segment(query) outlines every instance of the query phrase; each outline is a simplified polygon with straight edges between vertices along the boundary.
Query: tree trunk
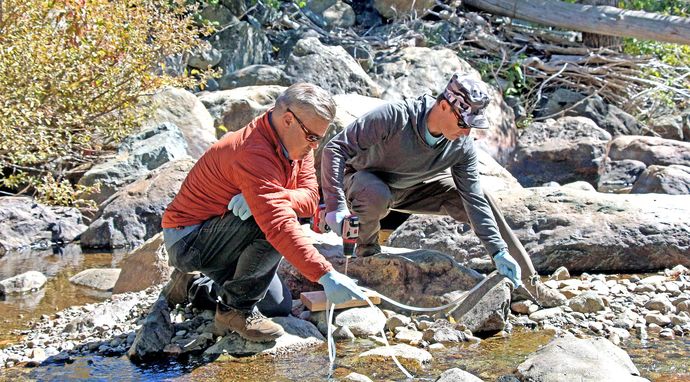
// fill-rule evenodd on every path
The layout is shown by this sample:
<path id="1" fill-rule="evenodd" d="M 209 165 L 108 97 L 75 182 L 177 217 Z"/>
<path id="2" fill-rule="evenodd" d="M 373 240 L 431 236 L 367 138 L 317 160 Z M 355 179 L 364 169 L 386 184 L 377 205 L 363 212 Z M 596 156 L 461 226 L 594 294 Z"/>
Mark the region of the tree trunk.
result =
<path id="1" fill-rule="evenodd" d="M 674 16 L 663 16 L 658 14 L 639 11 L 628 11 L 608 6 L 598 6 L 573 4 L 552 0 L 463 0 L 465 4 L 487 12 L 551 26 L 567 29 L 606 35 L 653 40 L 690 45 L 690 18 L 686 18 Z"/>
<path id="2" fill-rule="evenodd" d="M 582 32 L 582 40 L 583 44 L 589 47 L 596 48 L 606 47 L 618 50 L 622 43 L 622 38 L 620 37 L 598 34 L 594 33 Z M 581 0 L 577 2 L 584 5 L 603 5 L 616 6 L 618 0 Z"/>

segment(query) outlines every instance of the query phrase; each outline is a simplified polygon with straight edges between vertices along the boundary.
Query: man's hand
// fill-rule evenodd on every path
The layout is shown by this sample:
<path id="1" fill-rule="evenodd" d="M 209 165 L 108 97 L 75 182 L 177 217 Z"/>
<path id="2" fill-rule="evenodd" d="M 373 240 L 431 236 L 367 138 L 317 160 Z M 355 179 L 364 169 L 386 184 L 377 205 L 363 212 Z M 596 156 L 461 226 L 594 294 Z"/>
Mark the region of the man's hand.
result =
<path id="1" fill-rule="evenodd" d="M 234 196 L 231 200 L 228 205 L 228 210 L 232 210 L 233 214 L 239 217 L 243 221 L 252 216 L 250 209 L 242 193 L 241 193 Z"/>
<path id="2" fill-rule="evenodd" d="M 325 218 L 326 222 L 333 232 L 334 231 L 338 236 L 342 236 L 342 228 L 343 220 L 352 214 L 346 209 L 338 209 L 327 213 Z"/>
<path id="3" fill-rule="evenodd" d="M 324 288 L 328 301 L 336 305 L 352 300 L 365 300 L 366 298 L 364 293 L 351 278 L 334 270 L 332 270 L 321 277 L 318 281 Z"/>
<path id="4" fill-rule="evenodd" d="M 521 285 L 521 271 L 520 267 L 512 256 L 508 253 L 506 249 L 501 249 L 503 250 L 498 251 L 493 258 L 497 269 L 500 274 L 505 276 L 512 281 L 516 288 Z"/>

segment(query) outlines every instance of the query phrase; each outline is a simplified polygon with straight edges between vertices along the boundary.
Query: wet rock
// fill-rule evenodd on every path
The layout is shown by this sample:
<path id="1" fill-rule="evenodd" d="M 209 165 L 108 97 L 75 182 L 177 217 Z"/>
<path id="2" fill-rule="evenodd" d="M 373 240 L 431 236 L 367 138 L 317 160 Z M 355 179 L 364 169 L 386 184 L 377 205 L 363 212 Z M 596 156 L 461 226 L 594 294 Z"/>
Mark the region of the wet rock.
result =
<path id="1" fill-rule="evenodd" d="M 586 292 L 572 298 L 568 303 L 568 306 L 576 312 L 585 313 L 592 313 L 606 309 L 603 299 L 597 294 L 593 292 Z"/>
<path id="2" fill-rule="evenodd" d="M 433 358 L 431 354 L 425 350 L 405 344 L 395 344 L 397 345 L 380 347 L 364 352 L 359 355 L 359 362 L 365 362 L 370 365 L 373 362 L 391 362 L 392 356 L 396 356 L 403 366 L 407 367 L 411 366 L 417 368 L 421 367 L 430 362 Z"/>
<path id="3" fill-rule="evenodd" d="M 344 327 L 339 327 L 334 330 L 332 335 L 334 339 L 339 340 L 337 339 L 348 340 L 354 340 L 356 337 L 352 332 L 347 326 L 342 326 Z"/>
<path id="4" fill-rule="evenodd" d="M 29 271 L 0 281 L 0 295 L 7 295 L 28 292 L 33 290 L 37 290 L 43 287 L 47 281 L 47 279 L 42 273 L 35 271 Z"/>
<path id="5" fill-rule="evenodd" d="M 73 284 L 105 291 L 111 291 L 116 283 L 121 271 L 119 268 L 111 268 L 109 269 L 100 268 L 96 269 L 88 269 L 78 273 L 79 274 L 73 276 L 68 280 Z"/>
<path id="6" fill-rule="evenodd" d="M 27 197 L 13 197 L 1 196 L 0 201 L 0 257 L 4 256 L 8 251 L 24 249 L 31 247 L 43 249 L 50 247 L 52 243 L 63 244 L 71 242 L 86 229 L 82 216 L 78 209 L 67 207 L 51 207 L 40 204 Z"/>
<path id="7" fill-rule="evenodd" d="M 174 327 L 170 320 L 170 313 L 167 301 L 163 298 L 159 298 L 151 308 L 141 327 L 138 331 L 136 337 L 127 354 L 130 359 L 136 363 L 142 362 L 159 357 L 166 345 L 170 344 L 172 338 L 174 333 Z"/>
<path id="8" fill-rule="evenodd" d="M 452 317 L 458 322 L 464 324 L 468 329 L 474 333 L 495 332 L 502 330 L 505 326 L 510 305 L 512 289 L 512 284 L 507 278 L 497 273 L 493 273 L 484 283 L 479 289 L 468 295 L 452 313 Z"/>
<path id="9" fill-rule="evenodd" d="M 346 376 L 342 379 L 343 381 L 358 382 L 372 382 L 372 380 L 368 377 L 364 375 L 352 372 Z"/>
<path id="10" fill-rule="evenodd" d="M 374 309 L 370 307 L 366 307 L 364 308 L 356 308 L 348 309 L 338 314 L 334 320 L 334 324 L 340 327 L 348 327 L 354 335 L 361 338 L 365 338 L 371 335 L 379 334 L 384 327 L 386 322 L 386 318 L 378 308 Z"/>
<path id="11" fill-rule="evenodd" d="M 172 272 L 173 268 L 168 265 L 168 256 L 163 243 L 163 234 L 159 233 L 137 248 L 125 257 L 119 264 L 121 268 L 120 274 L 113 288 L 113 294 L 129 292 L 140 291 L 154 285 L 162 284 L 168 281 Z"/>
<path id="12" fill-rule="evenodd" d="M 456 368 L 452 368 L 442 373 L 434 382 L 481 382 L 482 380 L 472 374 L 461 369 Z"/>
<path id="13" fill-rule="evenodd" d="M 449 326 L 433 326 L 423 331 L 422 339 L 430 343 L 453 343 L 464 342 L 468 340 L 468 336 L 462 331 L 456 329 L 448 322 Z"/>
<path id="14" fill-rule="evenodd" d="M 258 354 L 274 355 L 281 355 L 291 353 L 302 349 L 315 347 L 320 345 L 326 340 L 312 323 L 290 316 L 286 317 L 276 317 L 271 319 L 284 328 L 285 334 L 274 341 L 270 342 L 262 343 L 247 341 L 235 333 L 229 334 L 204 352 L 204 355 L 214 357 L 226 352 L 232 356 L 242 356 Z"/>
<path id="15" fill-rule="evenodd" d="M 647 380 L 639 377 L 639 372 L 625 351 L 617 347 L 604 338 L 578 339 L 571 335 L 565 335 L 555 339 L 532 355 L 524 362 L 518 366 L 518 376 L 523 380 L 558 381 L 571 381 L 574 375 L 583 380 L 596 381 L 612 380 L 641 381 Z"/>

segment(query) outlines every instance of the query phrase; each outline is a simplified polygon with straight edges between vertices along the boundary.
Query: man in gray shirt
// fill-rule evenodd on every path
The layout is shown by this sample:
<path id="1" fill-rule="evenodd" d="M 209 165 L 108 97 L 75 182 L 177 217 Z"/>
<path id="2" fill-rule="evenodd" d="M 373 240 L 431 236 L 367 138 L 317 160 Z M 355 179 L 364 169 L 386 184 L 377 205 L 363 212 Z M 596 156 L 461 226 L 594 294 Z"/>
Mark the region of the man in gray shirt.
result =
<path id="1" fill-rule="evenodd" d="M 562 304 L 566 298 L 535 280 L 536 273 L 524 249 L 515 251 L 512 257 L 499 231 L 511 232 L 507 225 L 499 230 L 494 214 L 499 214 L 499 224 L 506 225 L 499 212 L 492 209 L 479 183 L 477 152 L 470 134 L 472 128 L 485 129 L 489 127 L 483 111 L 490 101 L 485 83 L 472 77 L 455 74 L 437 99 L 426 95 L 417 98 L 385 104 L 363 115 L 334 137 L 324 148 L 321 167 L 322 187 L 326 205 L 326 221 L 336 233 L 340 233 L 343 219 L 353 213 L 359 217 L 360 227 L 356 253 L 359 258 L 380 253 L 378 241 L 381 220 L 392 210 L 409 213 L 442 214 L 470 224 L 496 265 L 498 272 L 510 279 L 516 287 L 524 282 L 544 305 L 553 306 Z"/>

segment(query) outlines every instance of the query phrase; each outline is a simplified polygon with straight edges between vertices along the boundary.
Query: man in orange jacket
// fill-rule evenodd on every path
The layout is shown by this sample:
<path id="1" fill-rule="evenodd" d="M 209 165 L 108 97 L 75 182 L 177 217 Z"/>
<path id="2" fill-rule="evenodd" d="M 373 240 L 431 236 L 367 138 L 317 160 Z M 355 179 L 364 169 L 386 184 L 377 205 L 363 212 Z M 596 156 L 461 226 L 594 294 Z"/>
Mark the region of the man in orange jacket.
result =
<path id="1" fill-rule="evenodd" d="M 271 284 L 280 284 L 276 271 L 283 256 L 308 279 L 322 284 L 329 300 L 336 304 L 352 299 L 363 299 L 364 295 L 352 279 L 335 271 L 330 263 L 316 250 L 311 241 L 303 232 L 297 218 L 313 216 L 318 204 L 318 194 L 313 154 L 335 116 L 335 102 L 326 91 L 312 84 L 294 84 L 277 98 L 275 106 L 240 130 L 229 133 L 209 148 L 190 171 L 179 192 L 167 208 L 163 217 L 164 239 L 171 263 L 176 269 L 175 275 L 166 288 L 167 293 L 179 286 L 187 287 L 184 272 L 200 271 L 220 286 L 219 299 L 215 317 L 215 327 L 220 331 L 235 331 L 247 340 L 262 342 L 274 340 L 284 333 L 282 328 L 262 315 L 256 305 L 266 296 Z M 272 296 L 272 300 L 276 301 L 283 296 Z"/>

